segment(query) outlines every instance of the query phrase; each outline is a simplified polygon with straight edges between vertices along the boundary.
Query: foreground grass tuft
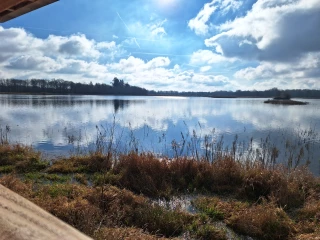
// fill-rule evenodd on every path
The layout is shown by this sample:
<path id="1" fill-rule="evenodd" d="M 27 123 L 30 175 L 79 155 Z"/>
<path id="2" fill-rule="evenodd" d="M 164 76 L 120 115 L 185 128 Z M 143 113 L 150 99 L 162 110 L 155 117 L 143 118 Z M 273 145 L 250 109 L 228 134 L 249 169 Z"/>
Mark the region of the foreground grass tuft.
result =
<path id="1" fill-rule="evenodd" d="M 262 239 L 270 240 L 275 239 L 288 239 L 291 234 L 295 233 L 295 229 L 292 221 L 284 211 L 284 210 L 278 207 L 274 204 L 269 202 L 270 203 L 263 203 L 259 205 L 255 205 L 242 211 L 238 211 L 237 213 L 233 213 L 231 217 L 228 220 L 228 225 L 232 227 L 234 230 L 239 232 L 245 235 L 248 235 Z"/>
<path id="2" fill-rule="evenodd" d="M 15 172 L 22 173 L 40 171 L 48 167 L 48 162 L 41 160 L 39 152 L 35 152 L 32 148 L 20 145 L 11 145 L 5 144 L 0 146 L 0 172 L 3 173 Z"/>

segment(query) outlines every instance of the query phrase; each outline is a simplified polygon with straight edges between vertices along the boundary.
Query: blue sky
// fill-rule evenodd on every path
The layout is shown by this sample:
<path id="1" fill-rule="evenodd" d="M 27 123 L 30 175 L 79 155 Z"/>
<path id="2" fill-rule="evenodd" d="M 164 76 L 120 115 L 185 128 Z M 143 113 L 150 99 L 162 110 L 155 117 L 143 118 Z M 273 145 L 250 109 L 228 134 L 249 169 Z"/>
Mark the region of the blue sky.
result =
<path id="1" fill-rule="evenodd" d="M 77 82 L 110 83 L 114 76 L 123 79 L 130 84 L 156 90 L 205 91 L 248 89 L 291 88 L 320 88 L 320 0 L 214 0 L 210 1 L 200 0 L 129 0 L 114 1 L 104 0 L 61 0 L 53 4 L 0 25 L 0 78 L 17 78 L 21 79 L 38 78 L 52 79 L 57 78 Z"/>

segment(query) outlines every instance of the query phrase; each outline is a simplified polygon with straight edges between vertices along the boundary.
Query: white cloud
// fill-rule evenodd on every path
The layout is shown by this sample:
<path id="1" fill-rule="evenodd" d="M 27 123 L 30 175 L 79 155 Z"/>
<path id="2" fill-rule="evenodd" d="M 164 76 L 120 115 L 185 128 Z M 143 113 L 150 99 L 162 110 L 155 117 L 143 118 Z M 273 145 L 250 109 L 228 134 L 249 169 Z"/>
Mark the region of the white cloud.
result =
<path id="1" fill-rule="evenodd" d="M 162 67 L 166 67 L 170 65 L 170 59 L 167 57 L 159 57 L 155 58 L 150 61 L 146 64 L 148 69 Z"/>
<path id="2" fill-rule="evenodd" d="M 165 57 L 158 57 L 146 62 L 141 59 L 131 56 L 126 59 L 122 59 L 117 63 L 109 64 L 108 68 L 118 73 L 117 76 L 129 82 L 133 85 L 143 86 L 149 89 L 175 90 L 182 91 L 198 90 L 204 91 L 222 89 L 225 85 L 229 84 L 229 79 L 224 76 L 207 75 L 196 73 L 191 70 L 186 71 L 181 69 L 180 65 L 174 65 L 174 68 L 169 68 L 171 62 L 169 58 Z"/>
<path id="3" fill-rule="evenodd" d="M 204 35 L 208 33 L 209 27 L 207 24 L 211 16 L 215 11 L 218 8 L 214 5 L 216 2 L 216 0 L 214 0 L 210 3 L 206 3 L 204 6 L 195 18 L 191 19 L 188 23 L 189 28 L 192 30 L 194 30 L 197 35 Z"/>
<path id="4" fill-rule="evenodd" d="M 258 0 L 247 13 L 245 16 L 236 18 L 232 21 L 228 21 L 215 27 L 221 32 L 205 40 L 206 47 L 215 47 L 219 43 L 225 56 L 232 57 L 236 56 L 241 58 L 255 60 L 278 61 L 291 61 L 299 59 L 304 54 L 310 52 L 320 51 L 320 0 L 281 0 Z"/>
<path id="5" fill-rule="evenodd" d="M 231 81 L 233 86 L 242 89 L 263 89 L 275 87 L 284 88 L 319 88 L 320 70 L 320 0 L 257 0 L 249 11 L 231 21 L 229 20 L 219 25 L 214 26 L 210 18 L 212 14 L 218 14 L 238 9 L 241 5 L 241 2 L 229 1 L 222 1 L 214 0 L 210 3 L 207 3 L 204 8 L 200 11 L 197 17 L 191 20 L 192 26 L 188 25 L 198 34 L 209 34 L 211 29 L 215 29 L 215 35 L 209 38 L 205 39 L 205 45 L 213 50 L 199 50 L 193 53 L 189 63 L 201 66 L 200 71 L 206 70 L 207 66 L 211 66 L 216 63 L 229 61 L 233 62 L 237 61 L 245 66 L 252 65 L 256 67 L 244 67 L 234 73 L 234 79 Z M 239 69 L 239 65 L 235 64 L 235 69 Z"/>
<path id="6" fill-rule="evenodd" d="M 220 8 L 222 9 L 222 13 L 225 14 L 226 14 L 230 11 L 234 11 L 238 9 L 242 6 L 243 2 L 242 1 L 232 0 L 224 0 L 219 2 L 221 2 L 221 4 Z"/>
<path id="7" fill-rule="evenodd" d="M 151 32 L 151 35 L 154 39 L 154 37 L 158 37 L 158 36 L 162 37 L 162 36 L 167 34 L 165 28 L 163 26 L 167 21 L 166 19 L 161 22 L 157 22 L 148 26 L 150 28 Z"/>
<path id="8" fill-rule="evenodd" d="M 117 61 L 113 60 L 106 64 L 101 63 L 100 58 L 105 52 L 110 53 L 120 51 L 121 47 L 114 42 L 97 42 L 93 40 L 87 39 L 85 35 L 78 34 L 64 37 L 51 35 L 45 39 L 36 38 L 22 29 L 5 29 L 1 27 L 0 30 L 1 39 L 0 44 L 0 59 L 4 59 L 0 65 L 0 76 L 4 78 L 46 78 L 44 79 L 59 78 L 79 82 L 102 82 L 109 83 L 113 77 L 117 76 L 133 85 L 154 89 L 187 91 L 191 89 L 196 90 L 222 89 L 228 83 L 228 79 L 223 76 L 209 76 L 182 69 L 179 65 L 175 64 L 171 67 L 171 59 L 167 57 L 156 57 L 147 61 L 133 56 L 121 59 Z"/>
<path id="9" fill-rule="evenodd" d="M 52 59 L 48 57 L 44 56 L 40 56 L 34 55 L 35 56 L 29 55 L 23 55 L 21 56 L 11 60 L 7 66 L 7 67 L 12 69 L 29 70 L 41 70 L 47 72 L 54 71 L 58 69 L 59 67 L 57 63 Z"/>
<path id="10" fill-rule="evenodd" d="M 227 58 L 222 55 L 215 53 L 209 50 L 199 50 L 195 52 L 191 55 L 190 62 L 192 64 L 197 64 L 202 65 L 219 63 L 220 62 L 233 62 L 237 60 L 234 58 Z"/>
<path id="11" fill-rule="evenodd" d="M 204 66 L 200 68 L 200 72 L 205 72 L 209 71 L 212 67 L 210 66 Z"/>
<path id="12" fill-rule="evenodd" d="M 109 81 L 113 78 L 113 74 L 109 72 L 106 66 L 98 62 L 100 57 L 110 57 L 110 59 L 125 52 L 114 41 L 110 42 L 98 42 L 87 39 L 85 35 L 81 34 L 68 36 L 65 37 L 52 35 L 45 39 L 41 39 L 33 36 L 23 29 L 17 28 L 12 28 L 6 29 L 0 26 L 0 66 L 1 78 L 43 78 L 47 79 L 56 78 L 86 82 L 90 81 L 99 82 Z"/>
<path id="13" fill-rule="evenodd" d="M 116 48 L 116 44 L 113 40 L 112 42 L 101 42 L 97 43 L 97 49 L 108 49 L 106 50 L 114 49 Z"/>
<path id="14" fill-rule="evenodd" d="M 147 24 L 144 23 L 140 21 L 134 21 L 128 25 L 129 30 L 130 28 L 130 33 L 132 38 L 136 37 L 138 39 L 140 38 L 146 40 L 152 40 L 159 39 L 166 35 L 167 35 L 167 33 L 165 27 L 166 22 L 167 24 L 167 19 L 161 20 L 157 19 L 153 19 Z"/>
<path id="15" fill-rule="evenodd" d="M 217 9 L 218 10 L 220 11 L 220 14 L 226 14 L 230 11 L 232 10 L 233 11 L 237 9 L 242 5 L 242 1 L 230 0 L 213 0 L 209 3 L 206 3 L 202 9 L 200 11 L 195 18 L 191 19 L 188 23 L 189 28 L 194 31 L 198 35 L 205 35 L 209 32 L 210 26 L 208 23 L 213 13 L 215 13 Z"/>
<path id="16" fill-rule="evenodd" d="M 300 62 L 295 65 L 288 63 L 276 63 L 264 62 L 260 63 L 257 67 L 250 67 L 242 69 L 238 71 L 234 74 L 235 79 L 243 82 L 242 89 L 266 89 L 274 87 L 285 88 L 315 88 L 315 89 L 319 88 L 320 66 L 320 53 L 316 54 L 309 54 L 302 58 Z"/>

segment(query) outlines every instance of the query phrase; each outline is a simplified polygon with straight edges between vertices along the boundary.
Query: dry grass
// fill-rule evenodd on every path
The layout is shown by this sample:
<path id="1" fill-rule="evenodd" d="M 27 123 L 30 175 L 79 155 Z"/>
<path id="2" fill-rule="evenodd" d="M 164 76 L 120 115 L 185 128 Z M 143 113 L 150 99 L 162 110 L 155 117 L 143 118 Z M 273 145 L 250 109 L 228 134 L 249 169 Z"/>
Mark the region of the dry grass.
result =
<path id="1" fill-rule="evenodd" d="M 213 165 L 204 160 L 197 161 L 193 159 L 181 158 L 170 160 L 165 159 L 160 161 L 151 154 L 140 154 L 132 153 L 128 155 L 122 155 L 112 171 L 116 175 L 120 176 L 117 183 L 119 186 L 127 188 L 137 193 L 142 193 L 148 196 L 155 197 L 165 197 L 173 193 L 202 192 L 230 192 L 235 190 L 242 185 L 243 177 L 243 170 L 240 163 L 233 161 L 231 157 L 227 157 L 217 161 Z"/>
<path id="2" fill-rule="evenodd" d="M 288 216 L 282 208 L 277 207 L 274 203 L 270 202 L 264 202 L 258 205 L 254 205 L 250 207 L 234 213 L 227 221 L 228 225 L 232 227 L 235 230 L 243 234 L 248 235 L 262 239 L 272 240 L 275 239 L 288 239 L 295 231 L 294 225 L 292 220 Z"/>
<path id="3" fill-rule="evenodd" d="M 131 192 L 127 190 L 122 190 L 116 187 L 108 185 L 102 189 L 98 187 L 92 188 L 87 186 L 68 183 L 62 184 L 40 184 L 33 182 L 24 182 L 14 176 L 5 176 L 0 179 L 0 183 L 25 197 L 51 213 L 71 225 L 92 237 L 103 228 L 132 227 L 139 228 L 141 232 L 144 231 L 161 236 L 172 237 L 181 235 L 184 230 L 193 219 L 191 215 L 177 211 L 170 211 L 150 203 L 145 197 L 135 195 Z M 98 236 L 103 238 L 103 230 Z"/>
<path id="4" fill-rule="evenodd" d="M 305 200 L 309 193 L 309 190 L 315 188 L 316 180 L 314 176 L 309 172 L 305 169 L 301 168 L 288 173 L 285 168 L 278 166 L 273 169 L 269 169 L 258 166 L 254 166 L 247 169 L 244 174 L 244 180 L 242 190 L 242 194 L 244 194 L 246 198 L 256 201 L 262 198 L 271 198 L 277 202 L 281 206 L 287 208 L 298 207 L 303 205 Z"/>
<path id="5" fill-rule="evenodd" d="M 320 194 L 318 193 L 313 193 L 307 199 L 305 204 L 302 208 L 297 210 L 294 217 L 295 217 L 295 221 L 297 222 L 297 227 L 299 230 L 299 232 L 304 234 L 304 240 L 307 234 L 319 234 L 317 235 L 319 238 L 320 234 Z"/>
<path id="6" fill-rule="evenodd" d="M 194 205 L 201 211 L 213 219 L 223 219 L 227 225 L 236 231 L 247 236 L 251 236 L 260 239 L 287 239 L 295 232 L 294 223 L 285 212 L 284 210 L 278 207 L 272 202 L 263 201 L 261 204 L 256 204 L 250 205 L 250 204 L 232 200 L 233 201 L 223 201 L 218 198 L 200 198 L 194 202 Z"/>
<path id="7" fill-rule="evenodd" d="M 119 185 L 123 187 L 127 188 L 137 193 L 142 193 L 148 196 L 157 196 L 166 195 L 167 192 L 170 191 L 170 172 L 167 160 L 160 161 L 151 154 L 143 154 L 139 155 L 132 153 L 128 155 L 122 155 L 113 170 L 113 174 L 117 174 L 120 176 L 119 181 Z"/>
<path id="8" fill-rule="evenodd" d="M 83 232 L 97 239 L 154 239 L 158 237 L 178 237 L 184 234 L 196 239 L 225 239 L 225 233 L 215 228 L 212 222 L 223 221 L 230 227 L 240 233 L 261 239 L 285 239 L 289 238 L 306 239 L 310 236 L 317 238 L 320 234 L 320 181 L 304 168 L 299 168 L 290 171 L 282 166 L 274 166 L 272 169 L 257 163 L 243 163 L 234 160 L 233 156 L 222 156 L 211 164 L 207 161 L 182 158 L 158 160 L 153 154 L 141 154 L 131 153 L 112 160 L 110 155 L 96 153 L 86 156 L 75 156 L 55 161 L 50 166 L 40 158 L 40 154 L 29 148 L 20 146 L 0 145 L 0 169 L 2 173 L 12 172 L 20 175 L 3 175 L 0 179 L 0 183 L 27 198 Z M 177 210 L 171 211 L 152 203 L 148 198 L 166 197 L 168 199 L 174 195 L 186 193 L 216 195 L 217 197 L 198 198 L 193 203 L 202 214 L 191 215 Z"/>
<path id="9" fill-rule="evenodd" d="M 110 169 L 112 165 L 111 156 L 107 155 L 104 155 L 100 153 L 95 153 L 85 156 L 74 156 L 66 159 L 62 159 L 55 161 L 51 167 L 47 169 L 47 172 L 50 173 L 90 173 L 101 172 L 110 170 Z"/>
<path id="10" fill-rule="evenodd" d="M 146 240 L 151 240 L 162 239 L 164 240 L 168 238 L 163 238 L 158 236 L 154 236 L 149 234 L 144 233 L 141 229 L 133 228 L 108 228 L 104 227 L 95 233 L 94 238 L 98 240 L 121 240 L 125 239 Z"/>
<path id="11" fill-rule="evenodd" d="M 17 172 L 30 172 L 39 171 L 44 169 L 48 166 L 47 162 L 41 160 L 39 152 L 35 152 L 32 148 L 20 145 L 12 145 L 4 144 L 0 146 L 0 171 L 4 173 L 16 171 Z"/>

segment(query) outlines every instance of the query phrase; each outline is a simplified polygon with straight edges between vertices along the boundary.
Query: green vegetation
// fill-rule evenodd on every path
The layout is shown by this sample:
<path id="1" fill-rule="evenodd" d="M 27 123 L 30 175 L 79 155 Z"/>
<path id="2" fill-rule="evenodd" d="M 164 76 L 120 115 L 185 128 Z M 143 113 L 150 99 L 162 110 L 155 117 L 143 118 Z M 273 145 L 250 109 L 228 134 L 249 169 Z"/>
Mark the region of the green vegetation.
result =
<path id="1" fill-rule="evenodd" d="M 220 222 L 239 234 L 254 237 L 258 239 L 308 239 L 320 237 L 320 179 L 314 176 L 304 167 L 290 169 L 280 165 L 266 165 L 258 161 L 242 162 L 235 159 L 233 154 L 220 155 L 212 162 L 202 159 L 191 159 L 184 157 L 160 160 L 150 153 L 139 154 L 135 153 L 124 154 L 116 157 L 111 154 L 103 154 L 99 151 L 83 156 L 74 156 L 57 160 L 47 161 L 31 148 L 19 145 L 1 144 L 0 149 L 0 183 L 25 197 L 81 231 L 96 239 L 155 239 L 160 238 L 228 239 L 226 229 L 220 227 L 215 223 Z M 171 209 L 158 205 L 155 200 L 161 198 L 169 200 L 174 196 L 187 195 L 191 193 L 195 196 L 192 205 L 196 208 L 196 212 L 190 213 L 181 208 Z"/>

